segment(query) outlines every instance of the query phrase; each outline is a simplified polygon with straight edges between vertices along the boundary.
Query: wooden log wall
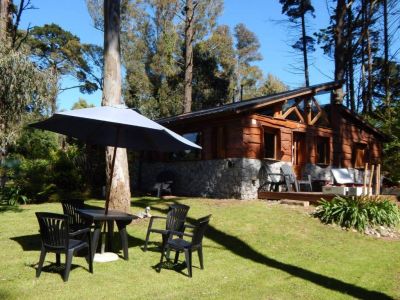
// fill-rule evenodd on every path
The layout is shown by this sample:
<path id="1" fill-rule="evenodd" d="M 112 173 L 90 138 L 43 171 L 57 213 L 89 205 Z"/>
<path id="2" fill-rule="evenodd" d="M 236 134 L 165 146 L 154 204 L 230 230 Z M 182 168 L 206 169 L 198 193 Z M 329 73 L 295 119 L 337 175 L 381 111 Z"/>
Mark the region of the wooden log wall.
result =
<path id="1" fill-rule="evenodd" d="M 277 132 L 278 139 L 277 160 L 292 162 L 292 156 L 293 132 L 301 132 L 305 134 L 307 163 L 317 164 L 316 138 L 321 136 L 329 139 L 329 157 L 328 162 L 338 167 L 353 167 L 354 155 L 353 151 L 356 144 L 365 144 L 368 148 L 368 163 L 379 163 L 382 149 L 381 143 L 373 133 L 347 119 L 336 114 L 333 128 L 317 127 L 294 121 L 285 119 L 278 115 L 274 118 L 253 113 L 251 114 L 240 114 L 205 120 L 187 121 L 175 126 L 166 126 L 179 133 L 202 132 L 202 159 L 231 158 L 250 158 L 259 159 L 264 157 L 263 142 L 264 127 Z M 224 149 L 216 149 L 222 145 L 224 145 Z"/>

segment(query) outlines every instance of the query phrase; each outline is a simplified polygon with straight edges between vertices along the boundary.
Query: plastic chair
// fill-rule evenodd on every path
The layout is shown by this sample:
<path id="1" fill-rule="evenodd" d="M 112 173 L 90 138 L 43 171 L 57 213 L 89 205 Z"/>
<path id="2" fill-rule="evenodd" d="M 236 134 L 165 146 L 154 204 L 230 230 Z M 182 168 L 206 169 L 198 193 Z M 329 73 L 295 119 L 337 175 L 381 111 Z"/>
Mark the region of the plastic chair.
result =
<path id="1" fill-rule="evenodd" d="M 169 207 L 169 210 L 166 217 L 156 216 L 151 216 L 148 228 L 144 247 L 144 251 L 147 251 L 148 241 L 149 241 L 150 233 L 157 233 L 162 235 L 163 241 L 163 245 L 164 245 L 168 237 L 170 231 L 183 231 L 184 227 L 184 223 L 186 219 L 187 214 L 190 208 L 191 207 L 181 204 L 174 204 Z M 153 227 L 154 220 L 158 219 L 162 219 L 166 220 L 165 229 L 158 229 Z"/>
<path id="2" fill-rule="evenodd" d="M 79 214 L 77 210 L 79 209 L 83 209 L 84 207 L 84 201 L 80 199 L 75 199 L 71 200 L 65 200 L 61 202 L 63 210 L 63 213 L 68 216 L 69 227 L 71 232 L 73 232 L 90 227 L 86 220 Z"/>
<path id="3" fill-rule="evenodd" d="M 184 252 L 185 256 L 185 262 L 188 269 L 188 276 L 192 278 L 192 253 L 197 250 L 201 269 L 204 269 L 204 263 L 202 243 L 203 238 L 211 217 L 211 215 L 198 219 L 195 223 L 195 226 L 189 225 L 185 225 L 185 227 L 193 228 L 193 234 L 182 232 L 170 231 L 170 236 L 168 240 L 163 247 L 161 254 L 160 263 L 159 262 L 158 272 L 160 272 L 165 254 L 167 252 L 170 250 L 175 250 L 176 252 L 174 263 L 175 265 L 178 261 L 180 252 Z M 191 241 L 184 240 L 183 236 L 191 237 Z M 178 236 L 180 238 L 173 238 L 174 235 Z"/>
<path id="4" fill-rule="evenodd" d="M 89 237 L 88 242 L 71 238 L 72 236 L 69 230 L 69 224 L 67 215 L 43 212 L 37 212 L 36 215 L 39 223 L 41 240 L 42 242 L 40 257 L 37 270 L 36 271 L 36 277 L 40 276 L 45 258 L 47 252 L 51 252 L 56 253 L 56 264 L 60 266 L 60 254 L 66 254 L 66 264 L 63 278 L 65 282 L 68 281 L 70 271 L 72 262 L 72 258 L 75 253 L 81 249 L 88 248 L 89 271 L 93 274 L 93 265 L 91 253 L 91 242 Z M 90 234 L 90 229 L 86 228 L 87 234 Z M 82 232 L 78 233 L 82 235 Z"/>
<path id="5" fill-rule="evenodd" d="M 292 184 L 294 185 L 296 193 L 301 191 L 301 185 L 305 185 L 310 193 L 311 191 L 312 193 L 312 188 L 311 177 L 312 176 L 308 175 L 306 180 L 297 180 L 296 176 L 291 166 L 284 163 L 281 167 L 281 171 L 284 176 L 287 189 L 290 193 L 292 190 Z"/>

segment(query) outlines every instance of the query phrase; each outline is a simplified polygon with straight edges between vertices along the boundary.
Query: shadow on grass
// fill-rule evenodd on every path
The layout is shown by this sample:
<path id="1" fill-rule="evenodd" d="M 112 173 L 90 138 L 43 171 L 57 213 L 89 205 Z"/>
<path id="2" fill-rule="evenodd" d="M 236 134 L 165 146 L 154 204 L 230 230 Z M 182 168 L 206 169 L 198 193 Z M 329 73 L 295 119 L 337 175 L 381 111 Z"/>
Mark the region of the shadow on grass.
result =
<path id="1" fill-rule="evenodd" d="M 50 261 L 45 261 L 41 273 L 52 273 L 57 274 L 63 279 L 65 268 L 65 256 L 61 256 L 61 260 L 62 262 L 64 258 L 64 262 L 63 262 L 59 265 L 56 264 L 56 262 Z M 84 269 L 89 272 L 89 270 L 88 266 L 84 267 L 83 265 L 71 264 L 70 272 L 71 271 L 75 269 L 80 268 Z M 30 264 L 28 266 L 35 270 L 35 277 L 36 275 L 37 264 Z"/>
<path id="2" fill-rule="evenodd" d="M 0 205 L 0 213 L 9 212 L 21 212 L 24 210 L 22 209 L 18 206 L 2 205 Z"/>
<path id="3" fill-rule="evenodd" d="M 40 251 L 41 249 L 41 241 L 40 234 L 35 234 L 31 235 L 28 235 L 15 237 L 11 237 L 10 239 L 16 242 L 21 246 L 24 251 Z"/>
<path id="4" fill-rule="evenodd" d="M 264 255 L 251 247 L 246 243 L 240 239 L 232 235 L 225 233 L 210 225 L 207 230 L 205 236 L 224 247 L 233 253 L 244 258 L 252 261 L 287 273 L 291 275 L 308 281 L 325 288 L 361 299 L 393 299 L 393 298 L 379 291 L 372 291 L 356 285 L 344 282 L 340 280 L 327 276 L 316 273 L 300 267 L 282 262 Z M 145 207 L 156 203 L 153 201 L 148 201 L 145 199 L 141 199 L 133 203 L 138 206 Z M 158 199 L 158 203 L 165 203 L 176 202 L 178 199 Z M 156 207 L 152 207 L 153 210 L 165 213 L 167 211 Z M 188 221 L 193 223 L 195 220 L 188 217 Z"/>

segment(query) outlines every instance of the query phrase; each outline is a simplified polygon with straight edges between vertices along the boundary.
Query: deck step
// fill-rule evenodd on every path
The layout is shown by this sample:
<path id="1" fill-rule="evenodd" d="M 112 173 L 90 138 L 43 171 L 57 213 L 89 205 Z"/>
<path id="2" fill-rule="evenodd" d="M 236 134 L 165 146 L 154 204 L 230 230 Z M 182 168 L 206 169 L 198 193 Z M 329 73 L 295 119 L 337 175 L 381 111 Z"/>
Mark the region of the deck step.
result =
<path id="1" fill-rule="evenodd" d="M 309 201 L 295 200 L 285 199 L 281 199 L 280 202 L 280 204 L 294 205 L 297 206 L 309 207 Z"/>

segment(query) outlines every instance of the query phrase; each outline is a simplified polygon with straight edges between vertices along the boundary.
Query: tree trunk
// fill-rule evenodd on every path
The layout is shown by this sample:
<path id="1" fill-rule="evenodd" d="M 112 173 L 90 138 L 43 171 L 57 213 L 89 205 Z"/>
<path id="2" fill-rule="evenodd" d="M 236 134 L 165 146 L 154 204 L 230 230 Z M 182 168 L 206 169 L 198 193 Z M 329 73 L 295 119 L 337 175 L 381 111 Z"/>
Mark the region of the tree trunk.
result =
<path id="1" fill-rule="evenodd" d="M 304 11 L 301 16 L 301 23 L 302 33 L 303 53 L 304 68 L 305 82 L 307 88 L 310 85 L 309 76 L 308 62 L 307 51 L 306 31 L 305 22 L 305 16 Z M 300 3 L 303 4 L 303 1 Z"/>
<path id="2" fill-rule="evenodd" d="M 334 33 L 335 45 L 334 51 L 335 71 L 335 81 L 343 81 L 345 74 L 346 62 L 345 64 L 346 48 L 346 42 L 344 36 L 345 20 L 345 16 L 347 11 L 346 0 L 338 0 L 337 3 L 335 21 Z M 335 90 L 332 95 L 331 102 L 334 104 L 342 104 L 343 98 L 343 88 L 341 87 Z"/>
<path id="3" fill-rule="evenodd" d="M 193 25 L 194 15 L 193 0 L 186 0 L 185 13 L 186 11 L 185 26 L 185 68 L 184 91 L 184 113 L 191 112 L 192 98 L 192 89 L 193 67 L 193 38 L 194 34 Z"/>
<path id="4" fill-rule="evenodd" d="M 0 0 L 0 40 L 2 44 L 5 39 L 6 39 L 9 26 L 10 26 L 11 18 L 10 9 L 10 0 Z"/>
<path id="5" fill-rule="evenodd" d="M 354 54 L 353 47 L 353 17 L 352 6 L 348 7 L 347 30 L 348 31 L 347 38 L 347 59 L 346 57 L 348 64 L 347 66 L 348 70 L 348 87 L 347 91 L 348 95 L 349 103 L 348 107 L 350 107 L 351 111 L 354 112 L 356 111 L 355 98 L 354 75 L 354 62 L 353 58 Z"/>
<path id="6" fill-rule="evenodd" d="M 391 113 L 390 104 L 391 100 L 389 70 L 389 43 L 388 22 L 388 13 L 387 0 L 383 0 L 383 6 L 384 28 L 384 76 L 385 84 L 384 82 L 385 94 L 385 99 L 384 101 L 386 109 L 386 114 L 388 118 L 388 120 L 391 120 Z M 390 133 L 390 128 L 389 131 Z"/>
<path id="7" fill-rule="evenodd" d="M 121 104 L 121 72 L 120 49 L 120 0 L 104 0 L 104 85 L 102 101 L 103 106 L 109 105 L 109 106 Z M 119 148 L 116 153 L 114 172 L 112 183 L 110 190 L 110 200 L 109 205 L 110 209 L 116 209 L 127 212 L 130 212 L 130 203 L 131 197 L 127 154 L 126 149 Z M 106 152 L 106 164 L 107 182 L 110 182 L 111 169 L 114 147 L 107 147 Z"/>

